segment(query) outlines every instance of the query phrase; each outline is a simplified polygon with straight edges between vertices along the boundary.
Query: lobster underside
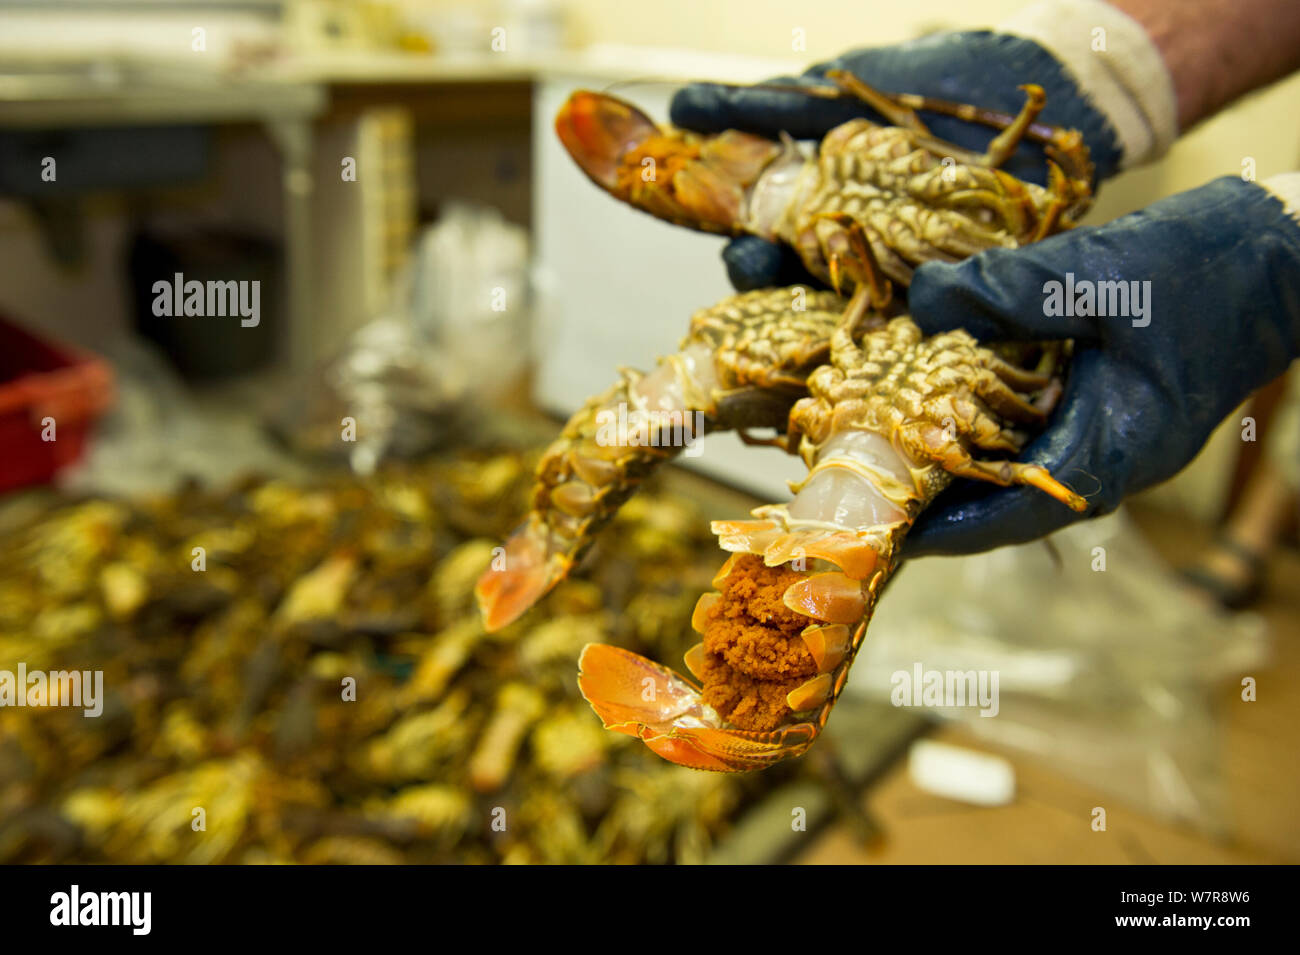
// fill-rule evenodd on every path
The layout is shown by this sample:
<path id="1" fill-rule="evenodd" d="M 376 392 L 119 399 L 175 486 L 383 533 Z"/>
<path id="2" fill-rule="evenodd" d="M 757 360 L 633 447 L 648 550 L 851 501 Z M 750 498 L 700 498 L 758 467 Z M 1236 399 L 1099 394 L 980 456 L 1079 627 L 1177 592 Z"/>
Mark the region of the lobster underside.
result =
<path id="1" fill-rule="evenodd" d="M 701 596 L 692 623 L 705 639 L 686 653 L 685 664 L 698 683 L 656 663 L 614 647 L 589 644 L 580 660 L 579 687 L 607 728 L 637 736 L 662 757 L 694 768 L 731 771 L 754 769 L 803 753 L 818 737 L 843 687 L 883 586 L 898 565 L 900 547 L 915 518 L 957 475 L 995 483 L 1033 485 L 1078 511 L 1087 503 L 1037 465 L 974 458 L 972 450 L 1018 451 L 1027 437 L 1026 426 L 1040 425 L 1049 409 L 1033 399 L 1056 395 L 1051 373 L 1012 365 L 961 331 L 925 338 L 907 315 L 885 320 L 858 293 L 833 335 L 831 361 L 809 377 L 809 395 L 793 407 L 784 444 L 801 454 L 811 469 L 790 503 L 756 508 L 753 520 L 713 522 L 722 549 L 733 552 L 713 582 L 717 590 Z"/>

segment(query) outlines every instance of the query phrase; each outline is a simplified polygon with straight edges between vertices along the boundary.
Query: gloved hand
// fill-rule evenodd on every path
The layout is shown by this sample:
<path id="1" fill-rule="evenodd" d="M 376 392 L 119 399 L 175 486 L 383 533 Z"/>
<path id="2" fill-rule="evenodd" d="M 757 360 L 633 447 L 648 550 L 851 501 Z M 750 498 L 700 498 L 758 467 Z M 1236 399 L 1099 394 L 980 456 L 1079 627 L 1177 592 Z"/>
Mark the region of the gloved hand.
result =
<path id="1" fill-rule="evenodd" d="M 700 83 L 685 87 L 673 98 L 670 113 L 673 124 L 708 134 L 733 127 L 774 138 L 782 130 L 799 139 L 819 139 L 833 127 L 859 115 L 883 122 L 869 107 L 851 100 L 825 100 L 770 88 L 775 85 L 824 83 L 827 69 L 844 69 L 882 91 L 914 93 L 958 103 L 969 103 L 1015 115 L 1025 103 L 1019 85 L 1035 82 L 1044 88 L 1047 102 L 1039 121 L 1080 130 L 1090 150 L 1098 183 L 1112 176 L 1121 166 L 1148 160 L 1166 149 L 1176 133 L 1176 113 L 1171 83 L 1157 51 L 1134 21 L 1099 0 L 1053 0 L 1028 10 L 1009 28 L 1017 34 L 982 31 L 941 34 L 894 46 L 858 50 L 811 68 L 800 78 L 783 77 L 757 87 L 735 88 Z M 722 254 L 732 283 L 739 291 L 810 280 L 793 251 L 748 235 L 730 242 Z M 922 112 L 922 118 L 936 136 L 975 151 L 983 151 L 997 130 L 958 119 Z M 1025 141 L 1003 167 L 1014 176 L 1042 184 L 1047 172 L 1040 147 Z M 1113 56 L 1100 56 L 1088 45 L 1099 23 L 1105 26 Z"/>
<path id="2" fill-rule="evenodd" d="M 1076 520 L 1113 511 L 1123 498 L 1172 476 L 1194 457 L 1217 424 L 1255 389 L 1279 375 L 1300 352 L 1300 173 L 1290 173 L 1258 186 L 1229 176 L 1101 226 L 1080 228 L 1020 249 L 992 249 L 955 264 L 929 262 L 918 268 L 908 294 L 912 316 L 926 334 L 961 327 L 983 341 L 1075 338 L 1076 348 L 1064 394 L 1050 427 L 1026 448 L 1020 459 L 1040 464 L 1089 500 L 1087 514 L 1076 514 L 1032 488 L 1000 489 L 962 481 L 922 514 L 906 543 L 907 556 L 965 553 L 1036 539 Z M 1128 315 L 1062 315 L 1065 301 L 1093 291 L 1095 309 L 1119 304 L 1099 281 L 1128 284 Z"/>

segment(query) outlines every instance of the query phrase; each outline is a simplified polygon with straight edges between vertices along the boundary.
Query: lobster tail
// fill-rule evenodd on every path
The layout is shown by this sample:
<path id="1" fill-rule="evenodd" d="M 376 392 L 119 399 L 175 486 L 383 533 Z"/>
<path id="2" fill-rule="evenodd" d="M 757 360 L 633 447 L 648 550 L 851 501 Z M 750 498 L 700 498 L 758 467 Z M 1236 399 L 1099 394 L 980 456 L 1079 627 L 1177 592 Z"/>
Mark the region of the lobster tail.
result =
<path id="1" fill-rule="evenodd" d="M 701 596 L 691 623 L 704 639 L 686 652 L 685 664 L 699 685 L 661 665 L 620 648 L 589 644 L 580 661 L 579 687 L 607 728 L 641 738 L 659 756 L 692 768 L 727 771 L 758 769 L 805 752 L 819 735 L 843 686 L 854 654 L 859 647 L 886 571 L 882 570 L 867 581 L 855 580 L 836 570 L 807 571 L 802 558 L 771 568 L 762 553 L 736 552 L 725 562 L 713 584 L 720 589 Z M 716 522 L 714 532 L 732 533 L 735 529 L 727 522 Z M 773 525 L 772 520 L 742 523 Z"/>
<path id="2" fill-rule="evenodd" d="M 500 629 L 521 616 L 565 576 L 648 473 L 682 449 L 684 431 L 690 443 L 702 435 L 705 417 L 678 418 L 677 444 L 655 426 L 637 424 L 637 399 L 632 390 L 637 377 L 630 375 L 602 395 L 589 401 L 566 425 L 560 437 L 549 446 L 538 465 L 532 510 L 524 524 L 514 533 L 476 584 L 476 595 L 488 631 Z"/>
<path id="3" fill-rule="evenodd" d="M 572 550 L 562 538 L 555 534 L 540 515 L 535 511 L 494 556 L 492 566 L 482 574 L 475 587 L 475 596 L 486 628 L 489 632 L 499 630 L 520 617 L 566 575 L 572 563 Z"/>

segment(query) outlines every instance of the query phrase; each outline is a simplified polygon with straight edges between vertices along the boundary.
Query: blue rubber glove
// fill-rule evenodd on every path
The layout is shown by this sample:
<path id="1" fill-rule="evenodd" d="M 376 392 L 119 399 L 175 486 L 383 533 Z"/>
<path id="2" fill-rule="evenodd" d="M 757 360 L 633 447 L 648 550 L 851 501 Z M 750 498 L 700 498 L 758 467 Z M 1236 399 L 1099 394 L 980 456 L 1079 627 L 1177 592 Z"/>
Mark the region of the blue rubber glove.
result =
<path id="1" fill-rule="evenodd" d="M 673 124 L 707 134 L 733 128 L 773 137 L 783 130 L 798 139 L 819 139 L 833 127 L 861 115 L 884 123 L 868 106 L 853 100 L 824 100 L 770 87 L 789 84 L 824 84 L 827 69 L 844 69 L 882 91 L 919 94 L 958 103 L 968 103 L 1014 115 L 1025 103 L 1019 85 L 1035 82 L 1046 91 L 1046 106 L 1038 121 L 1080 130 L 1090 150 L 1099 183 L 1116 173 L 1122 156 L 1115 132 L 1104 115 L 1089 101 L 1054 56 L 1032 40 L 985 31 L 941 34 L 894 46 L 857 50 L 811 68 L 800 78 L 782 77 L 758 87 L 729 87 L 698 83 L 684 88 L 673 97 L 670 113 Z M 739 291 L 810 281 L 793 250 L 748 235 L 729 242 L 723 254 L 730 281 Z M 998 131 L 955 118 L 922 112 L 921 116 L 934 135 L 968 149 L 982 152 Z M 1040 146 L 1025 142 L 1003 169 L 1027 181 L 1045 183 L 1046 167 Z"/>
<path id="2" fill-rule="evenodd" d="M 1251 392 L 1282 373 L 1300 352 L 1300 220 L 1287 213 L 1281 200 L 1263 187 L 1227 176 L 1099 227 L 1083 227 L 1016 250 L 991 249 L 956 264 L 929 262 L 918 268 L 909 292 L 910 313 L 927 334 L 960 327 L 984 341 L 1074 338 L 1077 346 L 1063 397 L 1048 429 L 1026 448 L 1020 459 L 1040 464 L 1089 500 L 1087 514 L 1077 514 L 1035 490 L 992 488 L 962 481 L 922 514 L 906 543 L 908 556 L 968 553 L 1039 538 L 1075 520 L 1112 511 L 1124 497 L 1171 477 L 1194 457 L 1215 427 Z M 1078 292 L 1105 279 L 1139 284 L 1141 315 L 1130 298 L 1128 318 L 1046 315 L 1053 283 L 1072 283 Z M 1300 173 L 1286 176 L 1292 195 L 1300 193 Z"/>

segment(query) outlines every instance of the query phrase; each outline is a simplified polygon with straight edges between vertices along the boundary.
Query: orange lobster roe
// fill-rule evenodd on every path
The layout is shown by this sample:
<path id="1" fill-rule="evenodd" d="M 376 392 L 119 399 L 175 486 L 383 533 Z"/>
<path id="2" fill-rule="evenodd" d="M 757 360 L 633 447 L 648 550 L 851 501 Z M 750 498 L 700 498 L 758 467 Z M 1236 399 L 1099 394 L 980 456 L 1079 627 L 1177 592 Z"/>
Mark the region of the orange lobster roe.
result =
<path id="1" fill-rule="evenodd" d="M 630 150 L 621 157 L 616 173 L 616 190 L 629 193 L 640 190 L 645 187 L 643 160 L 648 157 L 654 160 L 654 181 L 670 185 L 677 172 L 699 156 L 699 144 L 677 137 L 652 135 L 639 145 Z"/>
<path id="2" fill-rule="evenodd" d="M 784 566 L 767 568 L 759 555 L 743 555 L 721 585 L 722 596 L 706 613 L 702 673 L 704 700 L 736 728 L 755 731 L 771 731 L 786 721 L 791 712 L 785 696 L 817 673 L 815 663 L 799 634 L 813 620 L 786 607 L 782 599 L 785 589 L 805 576 Z"/>

